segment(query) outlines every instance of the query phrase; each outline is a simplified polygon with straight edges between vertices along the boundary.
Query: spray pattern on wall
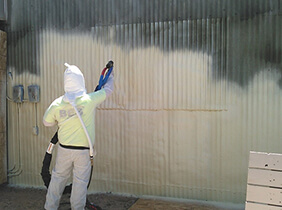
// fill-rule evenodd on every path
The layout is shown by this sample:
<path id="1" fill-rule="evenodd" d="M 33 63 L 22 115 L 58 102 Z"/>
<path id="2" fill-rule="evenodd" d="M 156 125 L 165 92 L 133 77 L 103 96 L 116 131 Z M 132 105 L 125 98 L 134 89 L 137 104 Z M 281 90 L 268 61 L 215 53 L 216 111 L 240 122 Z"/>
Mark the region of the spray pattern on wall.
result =
<path id="1" fill-rule="evenodd" d="M 267 13 L 252 16 L 245 19 L 238 17 L 207 18 L 172 20 L 166 18 L 162 21 L 144 21 L 145 23 L 133 23 L 121 22 L 117 24 L 90 24 L 91 21 L 78 18 L 68 19 L 71 8 L 76 15 L 77 7 L 68 7 L 54 23 L 53 18 L 33 20 L 39 26 L 42 20 L 42 27 L 31 30 L 30 25 L 20 24 L 25 19 L 14 18 L 8 44 L 9 58 L 8 70 L 14 74 L 13 84 L 23 84 L 25 88 L 31 83 L 40 84 L 42 97 L 38 111 L 38 123 L 52 100 L 63 94 L 63 63 L 76 64 L 84 73 L 88 91 L 93 90 L 97 83 L 99 73 L 109 59 L 115 60 L 115 91 L 111 98 L 99 107 L 97 113 L 97 144 L 98 154 L 93 183 L 90 190 L 119 192 L 124 193 L 156 195 L 195 199 L 240 202 L 245 200 L 248 151 L 253 150 L 281 153 L 281 106 L 282 102 L 281 65 L 281 16 L 273 16 Z M 34 116 L 25 113 L 32 113 L 35 109 L 27 103 L 20 104 L 21 117 L 17 124 L 17 104 L 9 103 L 9 142 L 16 147 L 10 151 L 10 166 L 19 158 L 17 141 L 24 142 L 21 154 L 23 174 L 12 178 L 11 183 L 41 186 L 40 174 L 41 158 L 55 129 L 46 129 L 39 122 L 39 136 L 32 135 L 32 123 L 24 122 L 34 122 Z M 50 5 L 50 10 L 59 13 L 57 4 Z"/>
<path id="2" fill-rule="evenodd" d="M 237 82 L 226 79 L 213 80 L 214 60 L 210 54 L 189 50 L 177 50 L 166 52 L 155 46 L 130 48 L 131 44 L 123 46 L 115 44 L 114 38 L 128 40 L 143 27 L 141 26 L 132 27 L 132 33 L 125 35 L 121 33 L 124 28 L 110 27 L 101 27 L 93 28 L 91 33 L 62 34 L 55 31 L 43 31 L 40 35 L 40 77 L 27 73 L 15 75 L 15 83 L 23 83 L 25 87 L 30 81 L 40 84 L 43 95 L 38 116 L 43 116 L 44 111 L 52 100 L 63 93 L 63 63 L 76 64 L 84 73 L 88 91 L 93 90 L 97 83 L 99 73 L 107 60 L 111 59 L 115 61 L 116 90 L 112 97 L 98 108 L 97 119 L 102 125 L 97 124 L 97 145 L 101 155 L 97 159 L 95 179 L 90 189 L 142 194 L 151 194 L 176 197 L 215 200 L 223 200 L 221 193 L 230 194 L 229 200 L 240 202 L 244 199 L 245 185 L 241 177 L 246 176 L 247 156 L 249 149 L 279 152 L 281 131 L 278 125 L 281 120 L 278 114 L 281 103 L 281 92 L 278 81 L 280 73 L 277 71 L 259 70 L 243 89 Z M 28 132 L 21 132 L 21 140 L 27 140 L 38 149 L 28 153 L 22 153 L 22 160 L 29 161 L 43 152 L 55 129 L 46 129 L 39 123 L 39 142 Z M 26 178 L 27 174 L 12 179 L 16 183 L 26 182 L 32 185 L 41 183 L 38 176 L 35 182 Z M 23 171 L 34 170 L 39 172 L 40 159 L 36 169 L 28 164 L 23 164 Z M 29 113 L 31 108 L 28 104 L 22 104 L 23 113 Z M 23 130 L 31 130 L 31 126 L 23 124 L 24 116 L 21 120 Z M 270 115 L 273 119 L 273 125 L 265 120 Z M 170 43 L 161 47 L 170 49 Z M 17 128 L 10 125 L 10 132 Z M 110 133 L 106 132 L 110 127 L 114 130 Z M 113 154 L 108 154 L 109 149 L 114 150 Z M 235 183 L 235 187 L 230 186 L 230 182 Z M 207 193 L 203 194 L 201 189 L 205 189 Z M 10 134 L 11 139 L 17 134 Z M 18 72 L 9 67 L 12 72 Z M 271 101 L 272 107 L 267 105 Z M 13 107 L 10 103 L 12 113 Z M 233 196 L 234 191 L 237 196 Z"/>

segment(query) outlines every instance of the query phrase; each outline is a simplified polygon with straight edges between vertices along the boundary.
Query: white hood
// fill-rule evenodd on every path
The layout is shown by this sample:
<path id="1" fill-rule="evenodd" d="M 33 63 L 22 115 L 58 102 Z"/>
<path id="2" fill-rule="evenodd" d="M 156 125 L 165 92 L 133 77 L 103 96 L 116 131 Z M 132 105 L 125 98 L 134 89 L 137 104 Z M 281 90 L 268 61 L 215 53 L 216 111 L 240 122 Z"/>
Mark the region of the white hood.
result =
<path id="1" fill-rule="evenodd" d="M 67 68 L 64 73 L 64 88 L 65 92 L 63 100 L 69 102 L 74 102 L 76 98 L 86 94 L 85 83 L 84 77 L 82 73 L 78 67 L 74 65 L 70 65 L 66 63 L 65 64 L 65 65 Z"/>

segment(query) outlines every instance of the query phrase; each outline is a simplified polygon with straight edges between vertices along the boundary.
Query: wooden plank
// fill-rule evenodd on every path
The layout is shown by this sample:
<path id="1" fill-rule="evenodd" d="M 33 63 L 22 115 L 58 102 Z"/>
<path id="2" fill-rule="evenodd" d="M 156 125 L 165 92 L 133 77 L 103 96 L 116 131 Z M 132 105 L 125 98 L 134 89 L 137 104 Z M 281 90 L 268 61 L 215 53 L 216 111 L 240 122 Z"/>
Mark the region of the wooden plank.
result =
<path id="1" fill-rule="evenodd" d="M 246 203 L 245 208 L 245 210 L 282 210 L 282 207 L 272 206 L 262 204 L 254 203 Z"/>
<path id="2" fill-rule="evenodd" d="M 282 189 L 280 189 L 265 187 L 249 185 L 247 185 L 247 203 L 248 201 L 265 204 L 270 204 L 280 206 L 282 207 Z"/>
<path id="3" fill-rule="evenodd" d="M 255 152 L 251 151 L 250 153 L 249 162 L 249 168 L 259 168 L 264 169 L 281 170 L 282 172 L 282 154 L 271 153 L 267 153 Z"/>
<path id="4" fill-rule="evenodd" d="M 265 186 L 269 186 L 273 187 L 282 188 L 282 171 L 277 171 L 265 170 L 249 168 L 248 173 L 248 184 L 261 185 Z"/>

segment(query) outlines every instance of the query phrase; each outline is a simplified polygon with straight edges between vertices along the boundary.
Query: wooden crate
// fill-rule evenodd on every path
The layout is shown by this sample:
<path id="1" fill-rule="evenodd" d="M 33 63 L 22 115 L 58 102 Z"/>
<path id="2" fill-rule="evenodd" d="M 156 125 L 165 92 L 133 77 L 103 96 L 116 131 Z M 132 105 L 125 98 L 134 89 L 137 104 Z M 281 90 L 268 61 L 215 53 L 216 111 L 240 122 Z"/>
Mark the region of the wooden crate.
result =
<path id="1" fill-rule="evenodd" d="M 249 159 L 248 180 L 247 187 L 246 206 L 245 210 L 282 210 L 282 154 L 268 153 L 255 152 L 251 151 Z"/>

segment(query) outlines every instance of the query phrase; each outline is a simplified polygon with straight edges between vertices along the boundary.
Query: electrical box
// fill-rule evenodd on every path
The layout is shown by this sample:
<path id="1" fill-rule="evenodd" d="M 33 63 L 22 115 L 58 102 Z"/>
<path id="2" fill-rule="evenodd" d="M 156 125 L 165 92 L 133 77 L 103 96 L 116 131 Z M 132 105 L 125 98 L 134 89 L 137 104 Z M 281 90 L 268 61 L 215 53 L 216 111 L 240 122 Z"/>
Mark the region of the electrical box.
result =
<path id="1" fill-rule="evenodd" d="M 16 85 L 18 86 L 14 86 L 13 89 L 13 101 L 17 103 L 21 103 L 23 102 L 24 94 L 24 89 L 23 85 Z"/>
<path id="2" fill-rule="evenodd" d="M 29 86 L 28 87 L 28 93 L 29 101 L 34 103 L 38 103 L 40 100 L 40 89 L 38 85 L 31 85 Z"/>

